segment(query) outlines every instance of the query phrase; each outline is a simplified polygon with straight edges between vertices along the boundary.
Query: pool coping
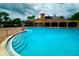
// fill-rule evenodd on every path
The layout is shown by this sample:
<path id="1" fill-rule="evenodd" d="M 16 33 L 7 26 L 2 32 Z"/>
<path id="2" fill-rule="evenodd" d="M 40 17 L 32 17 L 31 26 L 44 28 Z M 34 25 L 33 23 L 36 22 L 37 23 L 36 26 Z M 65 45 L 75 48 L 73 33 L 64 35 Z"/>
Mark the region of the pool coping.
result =
<path id="1" fill-rule="evenodd" d="M 16 33 L 15 33 L 9 36 L 1 43 L 1 47 L 5 49 L 7 51 L 5 53 L 9 55 L 7 56 L 21 56 L 16 52 L 15 52 L 14 48 L 13 50 L 11 43 L 13 43 L 9 41 L 13 41 L 9 39 L 13 38 L 15 35 L 22 33 L 27 31 L 21 31 Z M 8 44 L 9 43 L 9 46 Z M 8 45 L 8 46 L 7 47 L 7 45 Z M 8 47 L 9 47 L 9 48 L 8 49 Z"/>

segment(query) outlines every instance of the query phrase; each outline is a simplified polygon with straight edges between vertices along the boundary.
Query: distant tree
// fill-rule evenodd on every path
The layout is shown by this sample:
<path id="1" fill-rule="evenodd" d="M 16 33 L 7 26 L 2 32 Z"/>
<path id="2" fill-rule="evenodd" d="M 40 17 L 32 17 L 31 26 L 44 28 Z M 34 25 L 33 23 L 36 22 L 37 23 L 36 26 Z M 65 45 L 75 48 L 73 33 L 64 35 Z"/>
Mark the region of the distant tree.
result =
<path id="1" fill-rule="evenodd" d="M 13 20 L 9 19 L 8 22 L 8 24 L 13 24 Z"/>
<path id="2" fill-rule="evenodd" d="M 7 21 L 9 20 L 9 14 L 6 12 L 0 12 L 0 26 L 3 25 L 3 27 L 7 25 Z"/>
<path id="3" fill-rule="evenodd" d="M 45 19 L 52 19 L 52 16 L 46 16 Z"/>
<path id="4" fill-rule="evenodd" d="M 3 21 L 8 21 L 9 19 L 9 14 L 6 12 L 0 12 L 0 20 Z"/>
<path id="5" fill-rule="evenodd" d="M 33 14 L 31 17 L 32 20 L 36 18 L 35 17 Z"/>
<path id="6" fill-rule="evenodd" d="M 15 18 L 17 19 L 13 19 L 13 22 L 14 26 L 18 27 L 16 26 L 22 26 L 21 21 L 21 19 L 19 18 Z"/>
<path id="7" fill-rule="evenodd" d="M 79 12 L 76 13 L 72 15 L 72 16 L 67 19 L 71 20 L 79 20 Z"/>
<path id="8" fill-rule="evenodd" d="M 33 14 L 32 16 L 28 16 L 27 19 L 31 20 L 35 19 L 35 16 Z"/>
<path id="9" fill-rule="evenodd" d="M 64 19 L 65 19 L 64 16 L 59 16 L 59 18 Z"/>
<path id="10" fill-rule="evenodd" d="M 2 18 L 1 11 L 0 14 L 0 22 L 2 22 L 1 16 Z"/>
<path id="11" fill-rule="evenodd" d="M 13 23 L 16 24 L 21 24 L 21 22 L 20 18 L 17 18 L 13 20 Z"/>
<path id="12" fill-rule="evenodd" d="M 28 16 L 27 19 L 31 20 L 31 16 Z"/>

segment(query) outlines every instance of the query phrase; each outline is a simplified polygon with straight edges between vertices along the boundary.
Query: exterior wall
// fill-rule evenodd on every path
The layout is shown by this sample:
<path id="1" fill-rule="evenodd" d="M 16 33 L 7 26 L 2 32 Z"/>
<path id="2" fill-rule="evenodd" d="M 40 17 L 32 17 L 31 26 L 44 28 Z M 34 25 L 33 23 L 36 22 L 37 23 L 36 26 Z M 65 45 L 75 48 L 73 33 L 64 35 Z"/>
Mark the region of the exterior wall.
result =
<path id="1" fill-rule="evenodd" d="M 44 20 L 45 18 L 45 13 L 42 13 L 41 16 L 41 20 Z"/>

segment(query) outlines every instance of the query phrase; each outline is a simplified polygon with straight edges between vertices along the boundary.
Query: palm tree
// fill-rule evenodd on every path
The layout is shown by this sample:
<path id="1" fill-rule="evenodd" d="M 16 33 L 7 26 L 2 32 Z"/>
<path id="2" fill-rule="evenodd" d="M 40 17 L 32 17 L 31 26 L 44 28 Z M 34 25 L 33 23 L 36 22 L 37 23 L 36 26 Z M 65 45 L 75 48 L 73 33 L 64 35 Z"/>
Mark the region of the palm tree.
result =
<path id="1" fill-rule="evenodd" d="M 33 14 L 31 17 L 32 20 L 36 18 L 35 17 Z"/>
<path id="2" fill-rule="evenodd" d="M 9 14 L 5 12 L 2 12 L 2 14 L 4 17 L 5 22 L 9 20 L 9 16 L 8 18 Z"/>
<path id="3" fill-rule="evenodd" d="M 2 22 L 2 12 L 0 12 L 0 22 Z"/>
<path id="4" fill-rule="evenodd" d="M 2 25 L 6 25 L 5 26 L 9 23 L 7 23 L 9 19 L 8 15 L 9 16 L 10 15 L 6 12 L 0 12 L 0 18 Z"/>
<path id="5" fill-rule="evenodd" d="M 28 16 L 27 19 L 31 20 L 35 19 L 35 16 L 33 14 L 32 16 Z"/>
<path id="6" fill-rule="evenodd" d="M 0 21 L 5 21 L 5 22 L 9 20 L 9 16 L 8 18 L 9 14 L 6 12 L 0 12 Z"/>
<path id="7" fill-rule="evenodd" d="M 27 19 L 31 20 L 31 16 L 28 16 Z"/>

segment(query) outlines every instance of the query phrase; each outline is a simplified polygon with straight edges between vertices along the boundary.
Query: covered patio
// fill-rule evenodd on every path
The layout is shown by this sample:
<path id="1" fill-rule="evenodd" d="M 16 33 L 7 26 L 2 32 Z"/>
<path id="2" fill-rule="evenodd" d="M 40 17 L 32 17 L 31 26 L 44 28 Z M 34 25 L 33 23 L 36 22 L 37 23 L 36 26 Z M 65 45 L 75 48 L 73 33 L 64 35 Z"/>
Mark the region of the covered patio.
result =
<path id="1" fill-rule="evenodd" d="M 52 20 L 48 19 L 50 20 L 36 20 L 33 22 L 33 26 L 39 26 L 52 27 L 59 27 L 57 28 L 61 27 L 65 27 L 69 28 L 70 27 L 74 27 L 79 28 L 79 20 L 54 20 L 50 19 Z"/>

